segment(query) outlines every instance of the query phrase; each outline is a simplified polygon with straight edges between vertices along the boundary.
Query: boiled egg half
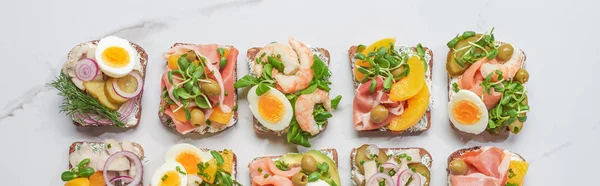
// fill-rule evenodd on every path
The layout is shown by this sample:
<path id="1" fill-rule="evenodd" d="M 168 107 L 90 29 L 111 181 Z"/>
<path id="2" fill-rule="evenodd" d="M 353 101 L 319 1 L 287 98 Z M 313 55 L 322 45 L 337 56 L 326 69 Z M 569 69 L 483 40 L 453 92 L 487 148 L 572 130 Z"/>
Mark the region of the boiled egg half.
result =
<path id="1" fill-rule="evenodd" d="M 187 182 L 187 178 L 186 174 L 184 174 L 186 170 L 185 169 L 184 170 L 182 165 L 176 162 L 167 162 L 157 169 L 157 170 L 154 174 L 151 181 L 151 185 L 156 186 L 184 186 L 188 185 Z"/>
<path id="2" fill-rule="evenodd" d="M 111 77 L 116 78 L 124 77 L 131 72 L 136 64 L 139 63 L 139 59 L 137 55 L 137 52 L 130 43 L 130 42 L 124 39 L 114 36 L 108 36 L 108 37 L 101 39 L 96 47 L 95 56 L 96 61 L 101 71 L 105 74 Z"/>
<path id="3" fill-rule="evenodd" d="M 254 86 L 249 90 L 248 94 L 247 99 L 249 103 L 250 109 L 255 118 L 265 127 L 274 131 L 280 131 L 285 129 L 289 126 L 293 116 L 293 111 L 292 106 L 290 102 L 283 93 L 278 90 L 274 88 L 270 88 L 270 90 L 259 96 L 256 92 L 258 86 Z"/>
<path id="4" fill-rule="evenodd" d="M 193 145 L 185 143 L 182 143 L 175 145 L 166 153 L 165 158 L 165 162 L 175 162 L 181 164 L 182 166 L 186 170 L 189 181 L 198 180 L 202 180 L 197 174 L 199 171 L 197 165 L 201 162 L 207 162 L 213 159 L 212 155 L 207 151 L 203 151 L 197 147 Z"/>
<path id="5" fill-rule="evenodd" d="M 455 128 L 461 131 L 468 133 L 475 134 L 479 134 L 483 132 L 486 128 L 488 124 L 488 112 L 486 107 L 484 103 L 478 95 L 468 90 L 461 90 L 453 95 L 448 105 L 448 110 L 449 118 Z"/>

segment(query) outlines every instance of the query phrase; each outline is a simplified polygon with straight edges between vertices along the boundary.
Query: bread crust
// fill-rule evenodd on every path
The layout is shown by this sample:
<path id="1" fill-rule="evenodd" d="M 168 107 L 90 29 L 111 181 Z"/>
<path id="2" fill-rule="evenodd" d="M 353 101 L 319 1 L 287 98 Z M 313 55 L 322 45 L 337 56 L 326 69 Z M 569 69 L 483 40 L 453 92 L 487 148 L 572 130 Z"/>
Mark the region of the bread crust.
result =
<path id="1" fill-rule="evenodd" d="M 397 131 L 399 132 L 389 130 L 385 131 L 380 131 L 379 129 L 367 130 L 362 130 L 357 132 L 388 132 L 392 133 L 397 134 L 407 133 L 416 134 L 429 130 L 431 126 L 431 109 L 428 109 L 425 114 L 428 120 L 426 128 L 422 130 L 410 131 Z M 354 89 L 355 91 L 358 87 L 359 83 L 356 79 L 355 75 L 354 74 L 354 64 L 353 60 L 354 56 L 357 52 L 358 46 L 354 45 L 348 49 L 348 54 L 353 83 Z M 428 48 L 429 47 L 424 47 L 424 49 L 431 57 L 429 63 L 428 61 L 430 72 L 429 76 L 433 81 L 433 70 L 434 56 L 433 51 Z M 416 47 L 411 47 L 413 51 L 417 52 L 416 51 Z M 430 89 L 430 95 L 432 91 Z M 430 102 L 432 101 L 431 99 Z"/>
<path id="2" fill-rule="evenodd" d="M 176 131 L 176 127 L 172 121 L 171 122 L 171 118 L 159 109 L 158 113 L 159 119 L 163 125 L 175 131 Z M 234 113 L 232 118 L 235 122 L 231 125 L 223 128 L 218 131 L 214 132 L 214 133 L 218 133 L 226 130 L 236 125 L 238 121 L 238 111 L 234 109 Z M 237 62 L 234 66 L 233 76 L 234 84 L 238 79 Z M 210 132 L 202 132 L 194 130 L 194 131 L 187 133 L 190 134 L 195 134 L 206 135 L 213 134 Z M 237 106 L 238 102 L 238 94 L 237 90 L 235 91 L 234 92 L 234 106 Z M 184 43 L 175 43 L 171 48 L 181 45 L 194 45 L 196 44 Z M 223 46 L 232 48 L 236 48 L 234 46 L 230 45 L 224 45 Z M 236 58 L 237 60 L 237 55 Z"/>
<path id="3" fill-rule="evenodd" d="M 283 130 L 279 131 L 275 131 L 268 129 L 267 129 L 260 124 L 256 118 L 252 114 L 253 120 L 252 122 L 255 133 L 260 134 L 268 134 L 281 136 L 287 133 L 287 128 Z M 256 58 L 256 54 L 258 54 L 262 48 L 263 47 L 253 47 L 247 50 L 247 59 L 254 59 Z M 328 50 L 324 48 L 316 48 L 319 52 L 326 56 L 329 60 L 326 62 L 329 66 L 331 62 L 330 58 L 330 54 Z M 254 60 L 247 60 L 247 62 L 250 72 L 252 73 L 253 66 L 254 64 Z M 313 137 L 318 135 L 327 129 L 328 124 L 328 120 L 324 125 L 322 130 L 318 133 L 314 135 L 313 136 Z"/>
<path id="4" fill-rule="evenodd" d="M 131 46 L 137 51 L 140 61 L 142 69 L 142 79 L 145 85 L 146 82 L 145 80 L 146 78 L 146 69 L 148 58 L 148 56 L 145 50 L 140 46 L 132 42 L 130 42 Z M 144 88 L 142 88 L 141 92 L 140 92 L 135 101 L 135 103 L 138 107 L 138 112 L 137 112 L 135 117 L 138 121 L 133 125 L 128 125 L 130 126 L 125 125 L 125 126 L 121 128 L 131 128 L 136 126 L 140 123 L 142 110 L 143 109 L 142 102 L 142 98 L 144 90 Z M 93 45 L 97 45 L 99 41 L 100 40 L 94 40 L 82 43 L 81 43 L 76 46 L 72 48 L 68 55 L 69 57 L 75 50 L 75 49 L 89 43 L 92 43 Z M 86 127 L 101 127 L 103 126 L 97 125 L 83 125 L 80 123 L 73 120 L 72 122 L 75 126 Z M 115 126 L 114 124 L 112 125 L 108 125 L 111 126 Z"/>
<path id="5" fill-rule="evenodd" d="M 454 90 L 451 89 L 451 82 L 453 78 L 457 78 L 461 76 L 453 77 L 448 74 L 446 75 L 448 76 L 447 81 L 448 84 L 447 89 L 448 93 L 447 94 L 448 100 L 449 102 L 451 98 L 450 96 L 450 92 Z M 468 135 L 477 135 L 461 131 L 456 128 L 450 119 L 448 119 L 449 123 L 450 126 L 457 132 Z M 525 68 L 527 59 L 525 52 L 521 49 L 518 50 L 522 53 L 522 62 L 523 60 L 522 68 Z M 505 130 L 501 130 L 498 134 L 493 134 L 486 130 L 489 134 L 494 135 L 500 136 L 505 134 L 504 133 L 510 132 L 509 131 L 507 127 Z M 447 59 L 451 56 L 452 51 L 450 49 L 447 53 Z M 497 43 L 501 45 L 504 44 L 508 44 L 508 43 L 500 41 L 497 41 Z M 448 60 L 446 60 L 446 64 L 447 62 Z M 476 134 L 479 135 L 481 134 Z"/>

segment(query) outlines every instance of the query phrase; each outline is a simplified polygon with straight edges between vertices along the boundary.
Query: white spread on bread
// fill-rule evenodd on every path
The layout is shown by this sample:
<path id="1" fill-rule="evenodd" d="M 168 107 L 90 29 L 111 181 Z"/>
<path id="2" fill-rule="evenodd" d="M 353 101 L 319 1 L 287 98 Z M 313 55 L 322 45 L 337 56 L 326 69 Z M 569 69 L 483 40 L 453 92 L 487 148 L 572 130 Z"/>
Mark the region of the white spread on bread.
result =
<path id="1" fill-rule="evenodd" d="M 73 152 L 69 153 L 69 162 L 72 167 L 77 167 L 78 163 L 84 159 L 89 158 L 91 162 L 87 165 L 93 168 L 97 171 L 102 171 L 104 168 L 104 164 L 110 155 L 123 150 L 132 152 L 137 155 L 141 158 L 143 158 L 141 151 L 141 149 L 137 148 L 139 147 L 128 141 L 124 141 L 120 143 L 112 139 L 108 139 L 103 142 L 95 143 L 91 143 L 85 142 L 76 144 Z M 121 177 L 123 172 L 129 176 L 134 177 L 136 170 L 131 170 L 132 166 L 131 162 L 125 157 L 117 157 L 109 166 L 108 171 L 113 171 L 117 172 L 121 171 Z"/>

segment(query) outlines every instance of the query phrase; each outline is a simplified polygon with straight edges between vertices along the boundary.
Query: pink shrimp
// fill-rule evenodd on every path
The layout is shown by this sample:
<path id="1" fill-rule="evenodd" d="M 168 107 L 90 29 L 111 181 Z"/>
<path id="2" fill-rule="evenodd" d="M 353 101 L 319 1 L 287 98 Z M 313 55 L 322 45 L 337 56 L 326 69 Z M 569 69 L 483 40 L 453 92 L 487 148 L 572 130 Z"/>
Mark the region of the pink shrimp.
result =
<path id="1" fill-rule="evenodd" d="M 314 105 L 318 103 L 322 103 L 325 109 L 329 112 L 331 112 L 331 105 L 329 96 L 328 92 L 324 91 L 320 89 L 316 89 L 315 91 L 309 94 L 304 94 L 299 96 L 295 104 L 295 115 L 299 125 L 302 130 L 308 132 L 313 135 L 319 133 L 319 128 L 314 119 L 313 115 L 314 109 Z"/>
<path id="2" fill-rule="evenodd" d="M 273 77 L 276 81 L 277 90 L 278 89 L 284 93 L 293 93 L 303 89 L 307 88 L 314 75 L 314 73 L 311 68 L 314 62 L 313 54 L 309 47 L 292 37 L 289 39 L 289 43 L 298 56 L 299 62 L 299 70 L 292 74 L 278 73 Z"/>
<path id="3" fill-rule="evenodd" d="M 489 74 L 495 72 L 493 71 L 499 70 L 501 71 L 505 80 L 512 79 L 516 74 L 519 69 L 522 65 L 521 53 L 520 50 L 514 50 L 513 54 L 509 60 L 503 63 L 498 62 L 495 58 L 489 61 L 482 63 L 480 69 L 479 69 L 481 74 L 484 78 L 488 76 Z M 497 75 L 493 75 L 494 80 L 496 80 Z"/>

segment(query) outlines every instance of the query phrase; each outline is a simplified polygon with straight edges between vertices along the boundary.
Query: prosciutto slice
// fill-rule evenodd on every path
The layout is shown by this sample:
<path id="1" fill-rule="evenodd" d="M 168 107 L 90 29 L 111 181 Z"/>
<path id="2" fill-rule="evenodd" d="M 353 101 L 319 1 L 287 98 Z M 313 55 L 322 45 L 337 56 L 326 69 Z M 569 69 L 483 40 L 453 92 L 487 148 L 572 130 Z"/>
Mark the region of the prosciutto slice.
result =
<path id="1" fill-rule="evenodd" d="M 469 152 L 462 155 L 459 158 L 464 160 L 469 167 L 469 172 L 465 175 L 451 175 L 450 180 L 453 186 L 503 186 L 506 178 L 506 176 L 510 162 L 510 156 L 509 152 L 503 150 L 495 147 L 492 147 L 488 149 Z"/>
<path id="2" fill-rule="evenodd" d="M 372 130 L 384 127 L 388 125 L 392 121 L 393 116 L 402 114 L 404 109 L 403 102 L 396 102 L 389 100 L 389 97 L 387 93 L 383 92 L 383 78 L 378 77 L 373 80 L 370 80 L 360 85 L 356 90 L 353 104 L 354 126 L 355 130 Z M 376 123 L 370 120 L 370 113 L 371 109 L 380 104 L 386 107 L 390 112 L 387 119 L 380 123 Z M 369 91 L 371 84 L 374 80 L 376 84 L 374 92 Z"/>

